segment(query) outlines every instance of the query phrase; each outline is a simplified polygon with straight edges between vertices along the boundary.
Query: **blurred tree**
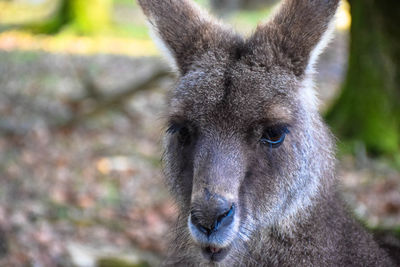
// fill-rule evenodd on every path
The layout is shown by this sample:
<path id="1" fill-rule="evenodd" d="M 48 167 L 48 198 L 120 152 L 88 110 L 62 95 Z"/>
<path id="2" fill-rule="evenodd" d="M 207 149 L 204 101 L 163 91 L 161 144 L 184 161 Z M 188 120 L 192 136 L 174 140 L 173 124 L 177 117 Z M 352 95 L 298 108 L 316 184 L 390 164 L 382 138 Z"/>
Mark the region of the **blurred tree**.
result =
<path id="1" fill-rule="evenodd" d="M 69 24 L 71 20 L 71 16 L 69 15 L 69 11 L 71 6 L 71 2 L 67 0 L 60 0 L 58 7 L 48 18 L 43 19 L 43 21 L 35 22 L 31 24 L 27 25 L 22 25 L 22 27 L 37 33 L 42 33 L 51 34 L 59 32 L 65 25 Z"/>
<path id="2" fill-rule="evenodd" d="M 27 28 L 40 33 L 48 33 L 50 34 L 58 32 L 67 25 L 72 26 L 78 33 L 85 34 L 89 34 L 94 32 L 99 29 L 104 29 L 109 25 L 111 18 L 112 0 L 60 0 L 59 6 L 51 16 L 43 21 L 36 23 L 33 25 L 28 25 Z"/>
<path id="3" fill-rule="evenodd" d="M 327 119 L 337 134 L 348 140 L 356 140 L 364 143 L 367 151 L 375 155 L 392 155 L 399 152 L 400 136 L 400 28 L 398 24 L 400 12 L 400 1 L 394 0 L 381 1 L 377 0 L 350 0 L 352 20 L 349 66 L 347 77 L 340 97 L 327 115 Z"/>
<path id="4" fill-rule="evenodd" d="M 70 10 L 69 12 L 73 22 L 76 26 L 77 30 L 83 33 L 92 33 L 99 29 L 103 29 L 109 25 L 111 18 L 112 0 L 84 0 L 86 1 L 78 0 L 63 0 L 68 2 L 70 2 Z"/>

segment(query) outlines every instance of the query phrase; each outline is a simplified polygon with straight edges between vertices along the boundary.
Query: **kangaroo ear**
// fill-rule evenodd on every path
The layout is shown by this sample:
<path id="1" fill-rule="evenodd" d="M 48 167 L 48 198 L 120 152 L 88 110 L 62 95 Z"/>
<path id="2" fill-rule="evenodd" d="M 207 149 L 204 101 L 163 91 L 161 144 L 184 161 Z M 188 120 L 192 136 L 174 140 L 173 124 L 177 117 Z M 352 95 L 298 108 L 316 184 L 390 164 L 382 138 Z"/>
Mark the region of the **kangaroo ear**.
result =
<path id="1" fill-rule="evenodd" d="M 149 21 L 156 42 L 167 55 L 174 67 L 184 74 L 188 69 L 202 54 L 211 49 L 223 48 L 224 44 L 233 33 L 214 20 L 204 11 L 193 2 L 189 0 L 138 0 L 138 1 Z"/>
<path id="2" fill-rule="evenodd" d="M 313 65 L 322 51 L 328 43 L 334 28 L 334 22 L 333 18 L 339 5 L 340 0 L 284 0 L 277 12 L 270 21 L 258 27 L 255 33 L 249 40 L 249 45 L 258 61 L 265 61 L 261 64 L 280 64 L 290 69 L 295 75 L 299 76 L 313 69 Z"/>

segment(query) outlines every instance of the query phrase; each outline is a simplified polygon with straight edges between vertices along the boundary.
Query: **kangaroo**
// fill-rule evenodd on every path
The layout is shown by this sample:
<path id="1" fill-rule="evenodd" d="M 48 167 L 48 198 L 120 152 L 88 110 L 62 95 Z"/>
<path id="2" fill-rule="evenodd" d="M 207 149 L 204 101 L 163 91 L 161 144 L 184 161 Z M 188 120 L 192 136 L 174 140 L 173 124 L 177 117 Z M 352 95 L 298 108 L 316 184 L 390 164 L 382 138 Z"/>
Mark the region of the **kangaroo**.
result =
<path id="1" fill-rule="evenodd" d="M 334 145 L 332 135 L 320 117 L 312 80 L 315 62 L 328 41 L 333 28 L 333 20 L 340 0 L 285 0 L 270 20 L 259 25 L 251 36 L 243 37 L 209 15 L 190 0 L 138 0 L 152 28 L 154 37 L 168 56 L 178 75 L 176 87 L 168 97 L 168 125 L 165 137 L 164 170 L 167 184 L 178 205 L 179 216 L 164 266 L 394 266 L 391 258 L 357 222 L 348 215 L 336 189 Z"/>

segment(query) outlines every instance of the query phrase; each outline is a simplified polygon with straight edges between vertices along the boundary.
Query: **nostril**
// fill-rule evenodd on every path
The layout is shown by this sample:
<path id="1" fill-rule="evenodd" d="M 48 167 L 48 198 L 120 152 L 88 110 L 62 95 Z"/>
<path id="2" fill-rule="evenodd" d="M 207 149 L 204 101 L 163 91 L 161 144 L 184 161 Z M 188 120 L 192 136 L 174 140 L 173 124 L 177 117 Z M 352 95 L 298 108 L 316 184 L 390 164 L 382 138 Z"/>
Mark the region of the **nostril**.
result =
<path id="1" fill-rule="evenodd" d="M 208 236 L 210 235 L 212 230 L 204 226 L 200 223 L 198 218 L 192 210 L 191 215 L 191 223 L 199 230 L 203 233 L 207 235 Z"/>
<path id="2" fill-rule="evenodd" d="M 207 225 L 201 223 L 195 212 L 191 211 L 191 223 L 201 232 L 208 236 L 222 228 L 229 226 L 233 221 L 234 216 L 235 212 L 235 205 L 233 205 L 227 210 L 226 210 L 213 218 L 217 218 L 213 220 L 212 219 L 212 224 L 208 224 L 211 226 L 205 226 Z"/>
<path id="3" fill-rule="evenodd" d="M 218 228 L 227 226 L 231 224 L 233 220 L 235 211 L 235 207 L 233 203 L 232 205 L 230 208 L 230 209 L 223 213 L 218 216 L 216 221 L 214 223 L 212 229 L 214 231 L 218 230 Z"/>
<path id="4" fill-rule="evenodd" d="M 224 213 L 218 216 L 217 221 L 220 222 L 225 218 L 231 216 L 233 214 L 234 210 L 234 205 L 232 205 L 230 209 Z"/>

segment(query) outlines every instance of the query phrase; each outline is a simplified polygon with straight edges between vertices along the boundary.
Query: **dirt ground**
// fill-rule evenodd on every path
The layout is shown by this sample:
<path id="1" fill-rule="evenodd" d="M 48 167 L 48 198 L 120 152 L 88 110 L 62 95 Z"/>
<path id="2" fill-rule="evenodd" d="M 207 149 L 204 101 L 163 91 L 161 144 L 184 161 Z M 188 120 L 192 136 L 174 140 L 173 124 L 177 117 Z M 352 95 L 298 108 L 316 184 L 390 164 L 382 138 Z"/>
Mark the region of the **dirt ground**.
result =
<path id="1" fill-rule="evenodd" d="M 100 258 L 117 257 L 138 263 L 144 261 L 155 267 L 165 252 L 167 233 L 176 215 L 176 210 L 163 183 L 161 168 L 161 143 L 166 92 L 174 83 L 170 77 L 163 78 L 150 90 L 140 92 L 114 106 L 66 127 L 58 127 L 83 111 L 98 105 L 99 99 L 96 94 L 106 97 L 117 93 L 126 87 L 147 76 L 161 65 L 159 59 L 149 58 L 138 59 L 126 57 L 99 55 L 89 57 L 31 52 L 0 52 L 0 254 L 0 266 L 95 266 Z M 358 157 L 346 156 L 341 159 L 339 173 L 345 198 L 356 215 L 367 221 L 370 226 L 393 227 L 400 225 L 400 173 L 382 161 L 367 159 L 361 148 Z M 344 70 L 333 70 L 331 78 Z M 88 85 L 97 89 L 91 91 Z"/>

